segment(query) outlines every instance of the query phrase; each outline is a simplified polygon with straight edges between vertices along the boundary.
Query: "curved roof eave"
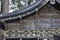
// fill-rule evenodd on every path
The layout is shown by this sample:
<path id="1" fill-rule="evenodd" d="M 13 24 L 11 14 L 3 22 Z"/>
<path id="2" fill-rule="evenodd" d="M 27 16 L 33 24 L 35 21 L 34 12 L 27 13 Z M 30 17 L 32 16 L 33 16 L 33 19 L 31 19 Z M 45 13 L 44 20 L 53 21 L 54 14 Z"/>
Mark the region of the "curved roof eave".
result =
<path id="1" fill-rule="evenodd" d="M 41 8 L 49 2 L 49 0 L 38 0 L 37 2 L 32 5 L 29 6 L 21 10 L 16 11 L 11 13 L 3 14 L 1 14 L 0 19 L 0 21 L 4 20 L 3 21 L 11 20 L 15 19 L 19 17 L 20 17 L 21 19 L 21 15 L 25 15 L 23 16 L 22 17 L 23 17 L 31 14 L 37 10 L 34 9 L 40 9 Z M 30 13 L 29 14 L 29 12 L 30 12 Z"/>

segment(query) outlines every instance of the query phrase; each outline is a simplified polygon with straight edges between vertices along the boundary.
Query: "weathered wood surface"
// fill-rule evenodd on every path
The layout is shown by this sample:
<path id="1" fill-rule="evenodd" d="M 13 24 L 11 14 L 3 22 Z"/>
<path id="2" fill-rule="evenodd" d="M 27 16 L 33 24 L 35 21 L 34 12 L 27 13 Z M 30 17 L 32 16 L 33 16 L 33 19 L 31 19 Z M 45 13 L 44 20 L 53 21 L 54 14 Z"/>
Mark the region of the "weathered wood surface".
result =
<path id="1" fill-rule="evenodd" d="M 46 6 L 43 8 L 42 7 L 42 11 L 41 9 L 37 14 L 38 15 L 34 14 L 33 16 L 28 17 L 25 19 L 21 21 L 21 20 L 18 22 L 12 23 L 8 23 L 7 26 L 8 29 L 28 29 L 26 30 L 33 29 L 31 30 L 37 29 L 46 28 L 44 29 L 48 28 L 46 29 L 51 28 L 55 27 L 55 28 L 60 26 L 60 15 L 59 14 L 60 12 L 52 7 L 50 8 L 52 9 L 49 9 L 49 5 L 48 5 Z"/>

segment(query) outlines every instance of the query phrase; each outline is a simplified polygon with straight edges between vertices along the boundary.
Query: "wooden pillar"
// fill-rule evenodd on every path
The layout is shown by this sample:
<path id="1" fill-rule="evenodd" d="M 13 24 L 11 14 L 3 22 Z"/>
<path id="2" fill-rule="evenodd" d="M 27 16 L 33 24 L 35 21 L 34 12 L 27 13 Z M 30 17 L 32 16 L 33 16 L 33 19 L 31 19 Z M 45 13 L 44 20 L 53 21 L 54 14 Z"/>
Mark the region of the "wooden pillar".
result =
<path id="1" fill-rule="evenodd" d="M 35 9 L 36 11 L 34 19 L 35 29 L 37 26 L 37 22 L 36 24 L 38 15 L 38 9 L 37 8 Z"/>
<path id="2" fill-rule="evenodd" d="M 23 22 L 22 17 L 23 16 L 19 15 L 21 26 L 19 26 L 19 29 L 22 29 Z"/>
<path id="3" fill-rule="evenodd" d="M 2 0 L 1 5 L 1 13 L 5 14 L 8 13 L 9 13 L 9 0 Z"/>

